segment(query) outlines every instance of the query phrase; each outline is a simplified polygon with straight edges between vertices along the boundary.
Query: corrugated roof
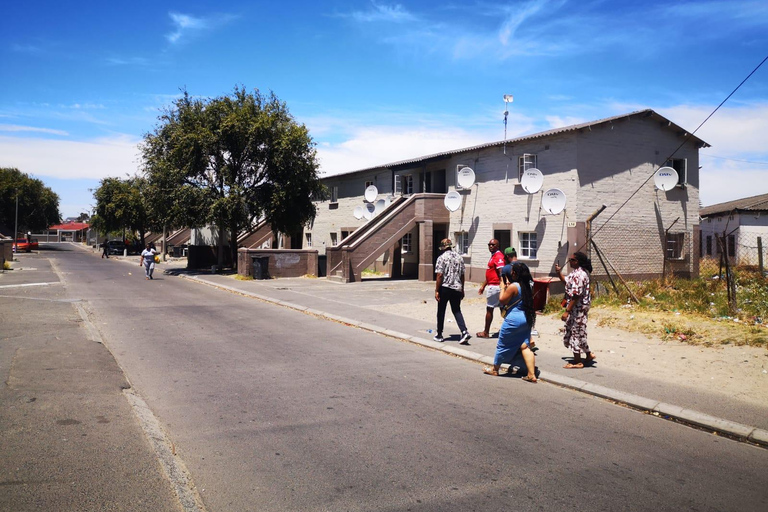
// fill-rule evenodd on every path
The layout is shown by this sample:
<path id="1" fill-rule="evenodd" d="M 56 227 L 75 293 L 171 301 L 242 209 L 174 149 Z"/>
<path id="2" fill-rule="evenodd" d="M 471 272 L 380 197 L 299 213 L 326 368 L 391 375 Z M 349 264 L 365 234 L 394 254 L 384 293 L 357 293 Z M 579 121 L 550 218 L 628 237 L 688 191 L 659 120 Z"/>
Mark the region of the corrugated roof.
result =
<path id="1" fill-rule="evenodd" d="M 703 217 L 721 213 L 729 213 L 735 211 L 764 211 L 768 210 L 768 194 L 764 194 L 755 196 L 717 204 L 701 208 L 698 214 Z"/>
<path id="2" fill-rule="evenodd" d="M 390 163 L 386 164 L 323 177 L 323 179 L 365 172 L 378 169 L 384 169 L 405 166 L 435 159 L 440 159 L 461 153 L 474 151 L 496 146 L 510 145 L 524 141 L 552 136 L 568 132 L 576 131 L 632 117 L 639 116 L 647 117 L 652 116 L 663 122 L 667 123 L 670 128 L 685 136 L 690 136 L 691 140 L 695 141 L 703 147 L 711 147 L 708 143 L 697 137 L 651 109 L 642 110 L 579 124 L 572 125 L 536 133 L 503 141 L 492 142 L 465 148 L 457 149 Z"/>

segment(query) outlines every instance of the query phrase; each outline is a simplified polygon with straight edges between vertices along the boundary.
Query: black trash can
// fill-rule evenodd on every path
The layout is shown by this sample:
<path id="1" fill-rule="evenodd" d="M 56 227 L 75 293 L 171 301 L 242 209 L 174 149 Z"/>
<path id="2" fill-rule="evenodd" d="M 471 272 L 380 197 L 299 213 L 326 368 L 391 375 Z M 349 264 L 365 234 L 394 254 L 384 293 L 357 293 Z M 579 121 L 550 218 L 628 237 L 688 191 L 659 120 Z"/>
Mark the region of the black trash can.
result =
<path id="1" fill-rule="evenodd" d="M 268 279 L 268 270 L 269 257 L 252 257 L 252 275 L 253 279 Z"/>

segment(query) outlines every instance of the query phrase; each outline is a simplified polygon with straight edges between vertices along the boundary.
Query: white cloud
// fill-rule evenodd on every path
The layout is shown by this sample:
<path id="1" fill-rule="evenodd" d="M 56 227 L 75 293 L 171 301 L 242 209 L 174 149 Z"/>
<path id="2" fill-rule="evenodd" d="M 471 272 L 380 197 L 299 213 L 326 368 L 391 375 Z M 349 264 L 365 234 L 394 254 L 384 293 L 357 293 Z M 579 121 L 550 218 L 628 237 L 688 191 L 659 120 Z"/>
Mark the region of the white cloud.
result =
<path id="1" fill-rule="evenodd" d="M 61 130 L 52 129 L 26 126 L 18 125 L 0 124 L 0 131 L 11 132 L 33 132 L 46 133 L 55 135 L 68 136 L 68 132 Z"/>
<path id="2" fill-rule="evenodd" d="M 40 177 L 51 177 L 63 179 L 99 179 L 110 176 L 122 177 L 135 174 L 139 167 L 139 153 L 137 145 L 141 140 L 125 135 L 89 141 L 67 141 L 33 138 L 25 138 L 0 136 L 0 166 L 17 168 L 23 172 Z"/>
<path id="3" fill-rule="evenodd" d="M 175 27 L 174 31 L 166 35 L 166 39 L 172 44 L 178 44 L 202 32 L 219 28 L 238 17 L 228 14 L 223 14 L 206 17 L 197 17 L 187 14 L 170 12 L 169 15 Z"/>
<path id="4" fill-rule="evenodd" d="M 394 22 L 398 23 L 402 22 L 413 21 L 417 19 L 414 15 L 403 8 L 401 4 L 387 5 L 379 4 L 375 2 L 371 2 L 371 9 L 364 11 L 355 11 L 349 16 L 357 21 L 364 22 Z"/>

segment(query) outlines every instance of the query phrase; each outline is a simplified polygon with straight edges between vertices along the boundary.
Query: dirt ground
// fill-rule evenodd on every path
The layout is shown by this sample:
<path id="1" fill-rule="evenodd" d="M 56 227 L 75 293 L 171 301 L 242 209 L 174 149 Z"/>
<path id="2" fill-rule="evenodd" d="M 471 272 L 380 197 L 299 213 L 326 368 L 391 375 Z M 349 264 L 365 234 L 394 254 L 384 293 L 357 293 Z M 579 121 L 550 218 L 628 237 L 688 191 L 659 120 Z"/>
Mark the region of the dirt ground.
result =
<path id="1" fill-rule="evenodd" d="M 639 317 L 646 315 L 645 321 L 667 322 L 665 318 L 654 314 L 637 314 L 630 310 L 602 310 L 596 307 L 591 313 L 588 329 L 590 346 L 602 365 L 609 365 L 639 376 L 647 375 L 649 361 L 653 361 L 656 376 L 669 382 L 683 384 L 715 393 L 721 393 L 757 405 L 768 406 L 768 350 L 764 347 L 738 345 L 735 340 L 725 345 L 711 341 L 718 334 L 710 331 L 710 341 L 701 344 L 691 344 L 680 341 L 675 335 L 650 335 L 637 331 L 650 329 L 643 326 Z M 541 349 L 567 355 L 568 351 L 563 347 L 561 330 L 563 324 L 558 315 L 541 315 L 537 320 L 538 339 L 537 344 Z M 433 301 L 415 303 L 395 304 L 381 308 L 388 312 L 425 321 L 434 321 L 435 305 Z M 484 317 L 485 302 L 475 291 L 467 290 L 467 297 L 462 304 L 462 310 L 473 333 L 477 330 L 480 319 Z M 671 325 L 683 325 L 686 319 L 672 313 Z M 494 314 L 492 332 L 498 331 L 501 322 L 498 314 Z M 722 335 L 732 340 L 735 332 L 722 325 Z M 622 322 L 631 322 L 638 321 L 637 329 Z M 626 325 L 630 330 L 621 329 L 616 325 Z M 578 378 L 578 369 L 571 376 Z M 449 311 L 445 319 L 452 319 Z"/>

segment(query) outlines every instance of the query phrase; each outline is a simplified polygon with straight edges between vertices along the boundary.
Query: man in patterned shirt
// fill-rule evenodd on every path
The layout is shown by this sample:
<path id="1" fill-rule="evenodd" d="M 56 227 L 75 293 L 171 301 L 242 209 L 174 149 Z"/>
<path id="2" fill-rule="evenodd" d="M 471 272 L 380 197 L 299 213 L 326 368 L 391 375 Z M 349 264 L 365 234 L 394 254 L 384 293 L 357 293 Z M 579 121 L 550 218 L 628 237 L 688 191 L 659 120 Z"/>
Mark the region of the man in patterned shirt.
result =
<path id="1" fill-rule="evenodd" d="M 443 331 L 446 306 L 450 302 L 452 312 L 461 331 L 460 345 L 469 345 L 468 341 L 471 337 L 466 326 L 460 307 L 461 302 L 464 297 L 465 267 L 462 257 L 457 253 L 451 250 L 452 246 L 451 240 L 446 238 L 441 241 L 439 248 L 442 252 L 436 261 L 435 271 L 437 275 L 435 293 L 435 298 L 438 303 L 437 316 L 437 332 L 433 339 L 438 342 L 444 342 Z"/>

